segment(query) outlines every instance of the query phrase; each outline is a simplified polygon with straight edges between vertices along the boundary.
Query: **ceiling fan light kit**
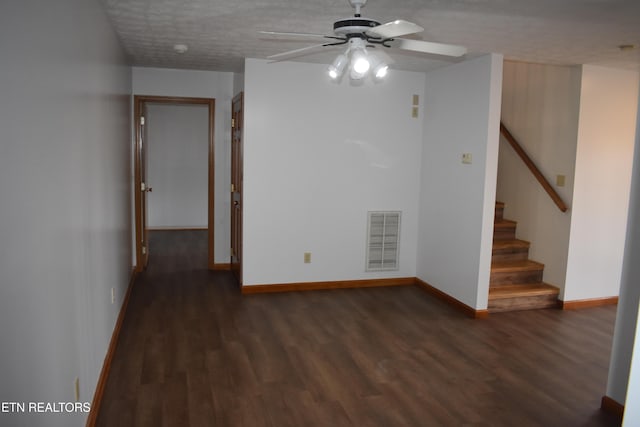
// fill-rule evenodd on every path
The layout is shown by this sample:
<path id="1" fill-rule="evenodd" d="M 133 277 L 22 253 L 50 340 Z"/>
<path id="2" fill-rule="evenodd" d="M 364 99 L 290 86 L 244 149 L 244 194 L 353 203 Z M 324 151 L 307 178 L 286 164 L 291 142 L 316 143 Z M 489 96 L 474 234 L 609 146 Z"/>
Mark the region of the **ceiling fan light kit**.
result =
<path id="1" fill-rule="evenodd" d="M 349 40 L 349 46 L 345 53 L 339 54 L 334 61 L 328 68 L 328 74 L 331 79 L 335 81 L 340 80 L 347 65 L 349 65 L 349 75 L 352 80 L 360 80 L 366 77 L 370 72 L 374 79 L 378 80 L 382 79 L 386 76 L 389 65 L 373 52 L 367 50 L 365 42 L 359 38 L 353 38 Z"/>
<path id="2" fill-rule="evenodd" d="M 367 0 L 349 0 L 350 5 L 355 9 L 354 17 L 336 21 L 333 25 L 333 35 L 263 31 L 262 34 L 314 37 L 329 39 L 328 43 L 314 45 L 269 56 L 273 60 L 280 60 L 309 53 L 318 48 L 348 45 L 345 52 L 337 56 L 327 70 L 329 77 L 335 81 L 339 81 L 348 67 L 351 80 L 360 80 L 371 74 L 374 80 L 381 80 L 387 75 L 391 58 L 379 50 L 373 51 L 375 47 L 388 48 L 394 48 L 438 55 L 456 57 L 467 54 L 464 47 L 418 40 L 401 39 L 397 37 L 425 31 L 421 26 L 404 20 L 399 19 L 383 24 L 368 18 L 361 17 L 361 8 L 366 5 Z"/>
<path id="3" fill-rule="evenodd" d="M 336 58 L 332 64 L 328 68 L 328 72 L 329 76 L 333 79 L 338 79 L 342 74 L 345 68 L 349 61 L 345 54 L 339 54 Z"/>
<path id="4" fill-rule="evenodd" d="M 373 66 L 372 64 L 373 76 L 377 79 L 383 79 L 387 74 L 388 73 L 389 65 L 382 61 L 378 59 L 375 56 L 373 57 L 374 61 Z"/>

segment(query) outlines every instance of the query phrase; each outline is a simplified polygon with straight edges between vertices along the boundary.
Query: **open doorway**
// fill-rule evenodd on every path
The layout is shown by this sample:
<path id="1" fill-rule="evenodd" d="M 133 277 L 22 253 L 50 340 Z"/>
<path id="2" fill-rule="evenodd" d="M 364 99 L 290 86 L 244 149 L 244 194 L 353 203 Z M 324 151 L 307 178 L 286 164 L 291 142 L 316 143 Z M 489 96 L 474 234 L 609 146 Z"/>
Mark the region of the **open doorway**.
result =
<path id="1" fill-rule="evenodd" d="M 207 238 L 207 268 L 214 269 L 214 128 L 215 100 L 208 98 L 193 98 L 134 95 L 134 120 L 136 141 L 134 160 L 134 182 L 136 271 L 141 272 L 146 268 L 149 258 L 149 228 L 172 230 L 206 228 Z M 194 179 L 199 174 L 190 172 L 186 174 L 176 170 L 168 171 L 157 176 L 164 184 L 162 190 L 156 187 L 155 194 L 149 178 L 150 166 L 149 147 L 154 147 L 151 129 L 154 121 L 149 119 L 150 112 L 162 123 L 168 111 L 167 107 L 197 107 L 204 108 L 204 116 L 207 123 L 203 134 L 206 146 L 202 154 L 206 156 L 206 170 L 203 176 L 205 181 L 204 200 L 194 201 L 194 197 L 202 199 L 196 190 L 197 185 L 189 186 L 189 180 Z M 159 195 L 153 202 L 154 214 L 150 217 L 150 194 Z M 198 203 L 203 203 L 205 214 L 198 220 Z M 170 191 L 178 192 L 180 200 L 172 200 L 168 198 Z M 190 108 L 181 108 L 179 115 L 189 115 Z M 161 143 L 166 146 L 171 143 L 169 134 L 167 139 Z M 189 161 L 189 156 L 180 156 L 182 163 Z M 172 189 L 166 188 L 169 182 L 173 182 Z M 171 151 L 179 153 L 174 146 Z M 172 167 L 180 166 L 175 163 L 171 163 Z"/>

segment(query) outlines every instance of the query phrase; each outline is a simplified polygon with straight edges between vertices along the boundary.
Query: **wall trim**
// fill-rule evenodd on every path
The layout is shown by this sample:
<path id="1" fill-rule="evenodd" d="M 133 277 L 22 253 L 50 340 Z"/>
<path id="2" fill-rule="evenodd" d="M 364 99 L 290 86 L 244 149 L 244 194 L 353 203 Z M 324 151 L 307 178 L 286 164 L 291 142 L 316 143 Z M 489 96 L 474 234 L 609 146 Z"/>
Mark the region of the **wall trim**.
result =
<path id="1" fill-rule="evenodd" d="M 452 306 L 470 317 L 478 319 L 486 318 L 490 315 L 487 309 L 479 310 L 473 308 L 465 304 L 453 297 L 437 289 L 418 278 L 414 277 L 405 277 L 403 278 L 392 278 L 376 279 L 308 282 L 288 283 L 284 284 L 242 285 L 241 290 L 242 294 L 249 294 L 306 291 L 336 289 L 362 288 L 373 287 L 407 286 L 414 285 L 423 289 L 433 296 Z"/>
<path id="2" fill-rule="evenodd" d="M 131 272 L 129 284 L 113 330 L 112 335 L 98 380 L 91 405 L 91 408 L 86 423 L 86 427 L 91 427 L 95 426 L 97 419 L 110 370 L 112 361 L 116 350 L 120 333 L 129 301 L 132 289 L 134 285 L 137 274 L 135 267 Z"/>
<path id="3" fill-rule="evenodd" d="M 469 306 L 448 294 L 436 288 L 424 281 L 418 278 L 415 278 L 415 284 L 433 296 L 448 304 L 472 318 L 479 319 L 487 318 L 490 315 L 487 309 L 478 310 Z"/>
<path id="4" fill-rule="evenodd" d="M 404 286 L 415 285 L 415 277 L 405 277 L 403 278 L 393 278 L 375 279 L 353 280 L 310 282 L 305 282 L 265 285 L 243 285 L 241 289 L 242 294 L 248 294 L 267 293 L 282 292 L 305 291 L 335 289 L 360 288 L 375 287 Z"/>
<path id="5" fill-rule="evenodd" d="M 213 266 L 212 270 L 217 271 L 230 271 L 231 269 L 231 264 L 229 263 L 215 263 Z"/>
<path id="6" fill-rule="evenodd" d="M 587 299 L 580 300 L 566 301 L 559 301 L 562 310 L 574 310 L 609 305 L 618 305 L 618 296 L 613 296 L 611 297 L 607 297 Z"/>
<path id="7" fill-rule="evenodd" d="M 624 406 L 613 399 L 606 395 L 602 397 L 601 404 L 601 410 L 617 417 L 622 420 L 624 413 Z"/>

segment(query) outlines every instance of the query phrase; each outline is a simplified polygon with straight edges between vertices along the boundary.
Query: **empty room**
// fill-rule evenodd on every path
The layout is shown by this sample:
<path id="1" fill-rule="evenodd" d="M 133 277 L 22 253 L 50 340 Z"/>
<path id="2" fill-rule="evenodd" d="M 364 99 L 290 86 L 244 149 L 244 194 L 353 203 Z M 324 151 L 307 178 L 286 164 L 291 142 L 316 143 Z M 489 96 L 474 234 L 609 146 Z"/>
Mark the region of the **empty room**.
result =
<path id="1" fill-rule="evenodd" d="M 640 426 L 639 314 L 640 200 L 640 3 L 554 2 L 337 0 L 287 1 L 8 0 L 0 6 L 0 426 Z"/>

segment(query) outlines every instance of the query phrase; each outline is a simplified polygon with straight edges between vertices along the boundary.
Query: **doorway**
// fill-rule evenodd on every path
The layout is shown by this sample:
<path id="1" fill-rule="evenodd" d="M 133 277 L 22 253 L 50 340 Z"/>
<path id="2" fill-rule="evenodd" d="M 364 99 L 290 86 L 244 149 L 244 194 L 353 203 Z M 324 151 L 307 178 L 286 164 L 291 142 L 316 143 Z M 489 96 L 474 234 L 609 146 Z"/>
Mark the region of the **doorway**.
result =
<path id="1" fill-rule="evenodd" d="M 215 99 L 207 98 L 194 98 L 134 95 L 134 121 L 135 131 L 134 170 L 135 243 L 136 265 L 136 272 L 141 272 L 146 268 L 149 259 L 148 216 L 148 194 L 152 189 L 147 180 L 148 166 L 148 128 L 149 124 L 145 119 L 147 115 L 148 104 L 180 105 L 207 106 L 208 129 L 207 133 L 208 159 L 207 186 L 207 266 L 210 270 L 215 268 L 214 255 L 214 169 L 215 165 L 214 150 L 214 131 Z"/>

